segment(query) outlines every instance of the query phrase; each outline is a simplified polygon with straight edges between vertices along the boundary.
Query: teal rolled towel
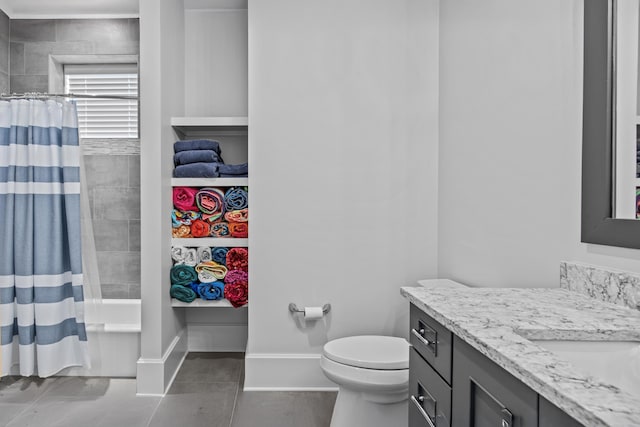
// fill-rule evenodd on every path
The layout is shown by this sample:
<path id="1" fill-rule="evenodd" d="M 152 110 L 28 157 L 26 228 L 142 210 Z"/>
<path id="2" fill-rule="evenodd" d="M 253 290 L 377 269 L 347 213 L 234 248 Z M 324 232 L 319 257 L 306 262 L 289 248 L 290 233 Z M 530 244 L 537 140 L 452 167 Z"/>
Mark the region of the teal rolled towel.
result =
<path id="1" fill-rule="evenodd" d="M 198 279 L 198 275 L 194 267 L 183 264 L 176 264 L 171 268 L 170 275 L 170 280 L 172 285 L 187 285 L 192 282 L 196 281 Z"/>
<path id="2" fill-rule="evenodd" d="M 170 289 L 170 293 L 171 297 L 183 302 L 190 303 L 198 296 L 191 288 L 181 285 L 172 285 Z"/>

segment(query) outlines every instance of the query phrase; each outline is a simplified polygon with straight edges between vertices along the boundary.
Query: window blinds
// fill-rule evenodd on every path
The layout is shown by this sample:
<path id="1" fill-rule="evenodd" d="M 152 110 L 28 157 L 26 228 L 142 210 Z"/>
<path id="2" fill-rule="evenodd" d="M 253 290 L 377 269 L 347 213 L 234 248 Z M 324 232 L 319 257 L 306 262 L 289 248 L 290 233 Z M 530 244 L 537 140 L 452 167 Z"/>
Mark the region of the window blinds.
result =
<path id="1" fill-rule="evenodd" d="M 138 100 L 116 99 L 77 99 L 79 132 L 81 138 L 138 138 Z M 65 93 L 101 95 L 113 95 L 138 96 L 138 73 L 136 64 L 91 64 L 87 65 L 68 65 L 64 66 L 65 84 Z"/>

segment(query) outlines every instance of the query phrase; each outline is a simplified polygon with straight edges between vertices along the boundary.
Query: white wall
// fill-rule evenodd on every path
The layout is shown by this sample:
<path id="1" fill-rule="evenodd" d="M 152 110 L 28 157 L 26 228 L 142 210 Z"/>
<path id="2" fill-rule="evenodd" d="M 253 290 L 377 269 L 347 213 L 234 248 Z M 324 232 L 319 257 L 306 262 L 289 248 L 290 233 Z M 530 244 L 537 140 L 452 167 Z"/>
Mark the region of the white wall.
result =
<path id="1" fill-rule="evenodd" d="M 556 287 L 559 282 L 559 262 L 564 259 L 631 271 L 640 272 L 640 251 L 584 244 L 580 243 L 580 210 L 583 14 L 582 1 L 460 0 L 441 2 L 440 19 L 440 138 L 439 175 L 439 275 L 477 286 Z"/>
<path id="2" fill-rule="evenodd" d="M 372 333 L 406 334 L 406 305 L 399 295 L 399 287 L 424 277 L 436 277 L 437 114 L 437 2 L 420 0 L 370 0 L 301 2 L 294 0 L 250 1 L 249 6 L 249 150 L 251 199 L 249 336 L 245 388 L 300 388 L 328 385 L 319 369 L 317 356 L 326 340 L 348 335 Z M 287 310 L 289 301 L 302 306 L 332 303 L 331 315 L 313 326 L 300 326 Z"/>
<path id="3" fill-rule="evenodd" d="M 142 313 L 141 357 L 138 363 L 138 392 L 145 394 L 163 394 L 186 350 L 186 339 L 182 339 L 184 335 L 184 321 L 182 313 L 171 308 L 168 287 L 171 264 L 170 254 L 172 194 L 170 185 L 174 136 L 170 123 L 170 117 L 184 115 L 183 87 L 174 83 L 184 81 L 184 21 L 182 17 L 184 12 L 182 0 L 161 1 L 140 0 L 140 77 L 141 119 L 141 214 L 144 219 L 141 223 L 141 291 Z"/>

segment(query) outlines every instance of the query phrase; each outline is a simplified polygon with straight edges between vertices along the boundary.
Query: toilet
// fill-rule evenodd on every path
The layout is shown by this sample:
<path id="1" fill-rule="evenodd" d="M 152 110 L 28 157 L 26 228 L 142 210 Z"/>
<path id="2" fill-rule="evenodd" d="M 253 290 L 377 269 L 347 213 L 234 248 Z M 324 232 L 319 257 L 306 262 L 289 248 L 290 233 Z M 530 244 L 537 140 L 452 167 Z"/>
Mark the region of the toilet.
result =
<path id="1" fill-rule="evenodd" d="M 324 346 L 320 364 L 325 375 L 339 386 L 339 390 L 331 421 L 330 427 L 380 427 L 403 426 L 408 424 L 409 343 L 403 338 L 373 335 L 363 335 L 340 338 L 327 342 Z M 418 280 L 419 285 L 427 288 L 446 287 L 465 287 L 461 284 L 447 279 Z"/>

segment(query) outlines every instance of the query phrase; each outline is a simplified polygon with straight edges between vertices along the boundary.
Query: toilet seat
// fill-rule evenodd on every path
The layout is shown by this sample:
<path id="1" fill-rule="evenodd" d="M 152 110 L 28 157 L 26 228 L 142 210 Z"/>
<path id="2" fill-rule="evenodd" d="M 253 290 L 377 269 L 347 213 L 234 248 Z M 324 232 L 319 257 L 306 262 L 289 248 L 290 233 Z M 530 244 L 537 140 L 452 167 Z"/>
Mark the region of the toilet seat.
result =
<path id="1" fill-rule="evenodd" d="M 338 363 L 354 367 L 377 370 L 395 370 L 408 369 L 409 365 L 409 344 L 405 339 L 396 337 L 384 336 L 369 336 L 354 336 L 342 338 L 330 341 L 326 343 L 323 349 L 323 354 L 326 358 Z"/>

